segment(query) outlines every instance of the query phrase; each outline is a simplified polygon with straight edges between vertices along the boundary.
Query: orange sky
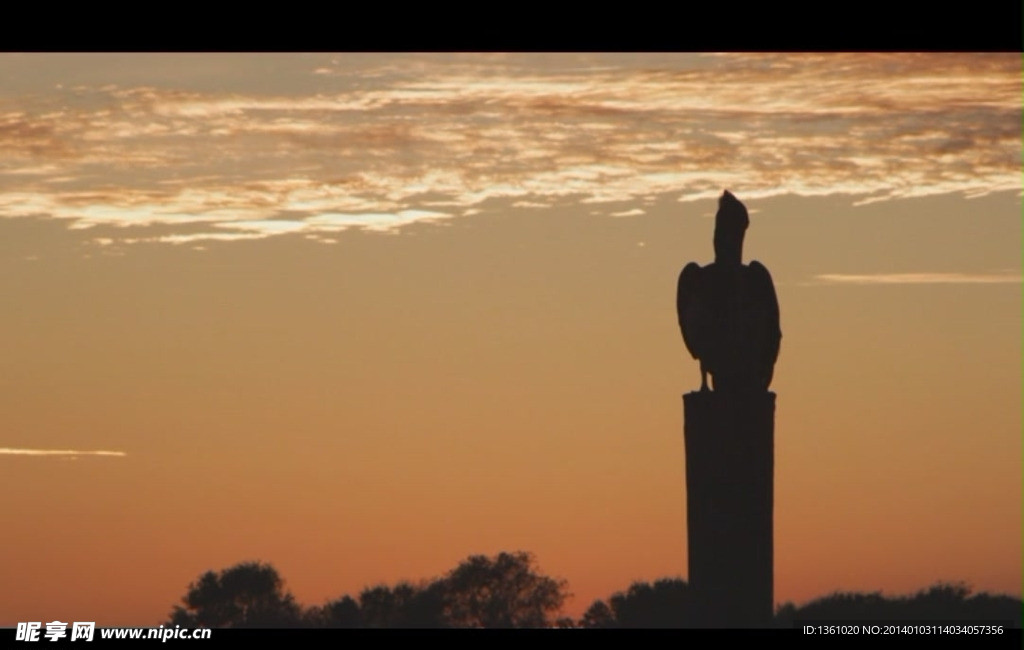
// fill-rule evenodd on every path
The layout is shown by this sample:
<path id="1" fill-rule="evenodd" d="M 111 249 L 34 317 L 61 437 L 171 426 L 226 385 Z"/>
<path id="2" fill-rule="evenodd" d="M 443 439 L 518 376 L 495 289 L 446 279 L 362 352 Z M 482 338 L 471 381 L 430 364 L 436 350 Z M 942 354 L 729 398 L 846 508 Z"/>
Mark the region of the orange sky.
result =
<path id="1" fill-rule="evenodd" d="M 783 339 L 773 387 L 776 392 L 775 600 L 800 602 L 836 589 L 908 591 L 942 580 L 965 580 L 976 589 L 1021 594 L 1021 61 L 1019 55 L 147 55 L 7 55 L 0 55 L 5 82 L 0 93 L 0 339 L 6 371 L 0 377 L 0 477 L 6 498 L 0 625 L 59 618 L 118 625 L 158 624 L 201 572 L 256 558 L 275 564 L 300 602 L 313 605 L 375 583 L 438 576 L 470 554 L 529 549 L 545 572 L 570 581 L 572 615 L 635 580 L 686 574 L 686 546 L 681 394 L 700 385 L 697 365 L 685 352 L 674 314 L 676 276 L 686 261 L 710 262 L 715 197 L 728 186 L 752 211 L 744 254 L 771 269 L 781 304 Z M 16 450 L 114 451 L 121 456 L 15 454 Z"/>

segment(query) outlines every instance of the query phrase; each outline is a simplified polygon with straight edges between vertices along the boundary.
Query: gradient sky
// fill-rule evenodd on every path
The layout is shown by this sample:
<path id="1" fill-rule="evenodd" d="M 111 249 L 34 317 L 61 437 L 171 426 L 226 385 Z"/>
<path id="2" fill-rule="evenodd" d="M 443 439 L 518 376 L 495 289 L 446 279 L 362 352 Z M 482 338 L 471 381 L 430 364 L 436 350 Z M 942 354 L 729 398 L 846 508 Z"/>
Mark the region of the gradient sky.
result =
<path id="1" fill-rule="evenodd" d="M 773 387 L 776 392 L 775 600 L 801 602 L 837 589 L 907 592 L 941 580 L 966 581 L 976 589 L 1021 595 L 1021 330 L 1022 62 L 1019 54 L 485 54 L 0 54 L 0 347 L 0 461 L 6 562 L 0 563 L 0 626 L 28 620 L 94 620 L 100 625 L 153 625 L 163 620 L 199 573 L 257 559 L 273 563 L 301 603 L 313 604 L 378 583 L 438 576 L 470 554 L 532 550 L 543 572 L 570 580 L 572 615 L 635 580 L 686 575 L 686 545 L 681 394 L 699 386 L 699 369 L 683 347 L 674 312 L 676 278 L 686 261 L 710 262 L 715 198 L 728 187 L 752 212 L 744 253 L 771 269 L 781 304 L 783 339 Z"/>

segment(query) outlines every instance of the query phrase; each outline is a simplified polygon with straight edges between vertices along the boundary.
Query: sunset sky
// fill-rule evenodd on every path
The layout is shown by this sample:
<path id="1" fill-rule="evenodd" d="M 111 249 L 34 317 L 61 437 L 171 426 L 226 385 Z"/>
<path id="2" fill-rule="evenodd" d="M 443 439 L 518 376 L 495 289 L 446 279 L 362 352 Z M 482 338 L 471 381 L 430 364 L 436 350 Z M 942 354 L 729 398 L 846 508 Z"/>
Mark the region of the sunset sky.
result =
<path id="1" fill-rule="evenodd" d="M 23 621 L 94 620 L 101 626 L 159 624 L 198 574 L 253 559 L 273 563 L 300 602 L 313 605 L 382 582 L 437 577 L 471 554 L 532 550 L 543 572 L 569 580 L 571 616 L 636 580 L 687 575 L 681 394 L 700 387 L 700 371 L 683 346 L 675 315 L 676 279 L 686 261 L 710 262 L 715 199 L 729 188 L 752 214 L 743 254 L 769 267 L 779 296 L 783 340 L 776 372 L 775 597 L 799 603 L 838 589 L 904 593 L 944 580 L 1020 596 L 1022 578 L 1022 59 L 1020 54 L 316 54 L 0 54 L 0 476 L 3 498 L 0 627 Z"/>

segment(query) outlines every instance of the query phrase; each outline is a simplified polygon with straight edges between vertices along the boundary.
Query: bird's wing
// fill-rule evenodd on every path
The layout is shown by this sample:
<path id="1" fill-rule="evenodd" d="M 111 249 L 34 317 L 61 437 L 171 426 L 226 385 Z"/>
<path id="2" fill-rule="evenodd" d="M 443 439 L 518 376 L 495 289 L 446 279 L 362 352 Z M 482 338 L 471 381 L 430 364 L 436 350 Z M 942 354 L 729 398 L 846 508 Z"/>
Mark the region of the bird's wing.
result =
<path id="1" fill-rule="evenodd" d="M 700 319 L 701 302 L 700 291 L 701 267 L 692 261 L 684 267 L 679 277 L 677 292 L 677 314 L 685 345 L 693 358 L 699 359 L 702 345 L 702 338 L 699 325 Z"/>
<path id="2" fill-rule="evenodd" d="M 764 327 L 765 345 L 761 362 L 768 374 L 769 381 L 778 356 L 781 342 L 780 313 L 777 297 L 772 279 L 767 268 L 757 261 L 752 261 L 749 265 L 753 297 L 758 301 L 760 309 L 765 315 Z"/>

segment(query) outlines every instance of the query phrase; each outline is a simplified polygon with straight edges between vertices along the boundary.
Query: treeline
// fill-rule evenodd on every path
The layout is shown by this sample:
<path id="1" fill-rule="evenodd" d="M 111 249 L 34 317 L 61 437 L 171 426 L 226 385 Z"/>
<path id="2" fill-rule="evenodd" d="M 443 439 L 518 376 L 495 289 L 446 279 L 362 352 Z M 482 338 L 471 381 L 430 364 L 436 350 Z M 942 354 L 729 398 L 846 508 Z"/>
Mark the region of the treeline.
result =
<path id="1" fill-rule="evenodd" d="M 409 582 L 365 588 L 356 598 L 346 595 L 318 606 L 302 607 L 284 587 L 283 581 L 271 564 L 243 563 L 220 572 L 207 572 L 189 586 L 188 592 L 172 612 L 170 624 L 186 627 L 333 627 L 366 628 L 433 628 L 437 627 L 536 628 L 572 623 L 571 619 L 559 619 L 558 615 L 568 595 L 566 582 L 543 575 L 535 568 L 533 556 L 525 552 L 501 553 L 495 557 L 471 556 L 441 578 L 414 584 Z"/>
<path id="2" fill-rule="evenodd" d="M 440 578 L 416 583 L 406 582 L 368 587 L 355 596 L 345 595 L 320 605 L 302 606 L 284 586 L 284 582 L 272 565 L 257 562 L 243 563 L 219 572 L 208 571 L 196 580 L 172 612 L 169 624 L 187 627 L 247 627 L 400 628 L 533 628 L 556 627 L 614 628 L 674 628 L 695 626 L 693 594 L 686 582 L 675 577 L 633 584 L 626 590 L 594 602 L 578 621 L 562 615 L 562 608 L 569 595 L 567 581 L 542 575 L 530 553 L 517 552 L 488 557 L 480 555 L 469 557 Z M 816 622 L 913 621 L 998 623 L 1020 628 L 1024 602 L 1009 595 L 975 594 L 965 584 L 938 584 L 911 595 L 893 597 L 875 593 L 836 592 L 799 606 L 788 602 L 777 609 L 774 624 L 781 628 Z"/>

